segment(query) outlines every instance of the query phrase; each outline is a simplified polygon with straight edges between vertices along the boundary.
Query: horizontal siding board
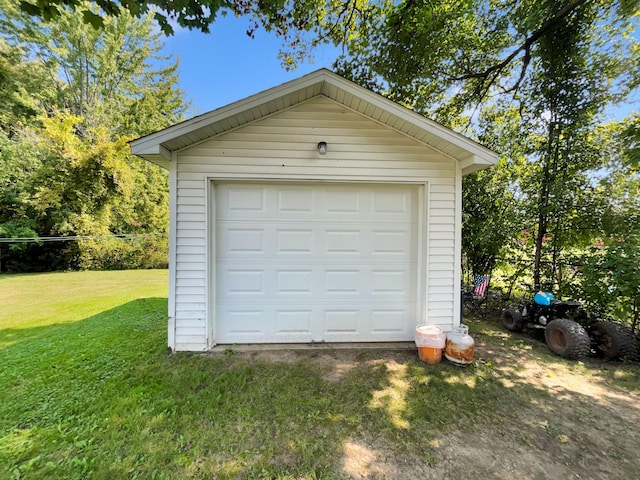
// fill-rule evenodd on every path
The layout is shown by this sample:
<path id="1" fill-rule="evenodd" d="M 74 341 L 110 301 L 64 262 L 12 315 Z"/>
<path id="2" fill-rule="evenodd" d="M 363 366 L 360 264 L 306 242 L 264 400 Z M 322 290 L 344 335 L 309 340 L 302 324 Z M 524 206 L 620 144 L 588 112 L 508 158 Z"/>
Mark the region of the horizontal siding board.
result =
<path id="1" fill-rule="evenodd" d="M 206 247 L 206 242 L 204 236 L 200 237 L 191 237 L 181 236 L 177 238 L 176 244 L 178 247 L 183 246 L 189 246 Z"/>
<path id="2" fill-rule="evenodd" d="M 177 215 L 177 221 L 180 222 L 204 222 L 205 218 L 204 214 L 198 213 L 186 213 L 178 212 Z"/>
<path id="3" fill-rule="evenodd" d="M 181 263 L 177 265 L 176 269 L 178 273 L 184 271 L 199 271 L 204 272 L 204 266 L 202 262 L 181 262 Z"/>
<path id="4" fill-rule="evenodd" d="M 432 208 L 434 209 L 430 209 L 430 214 L 432 217 L 444 217 L 453 221 L 455 221 L 455 212 L 454 208 Z"/>
<path id="5" fill-rule="evenodd" d="M 191 310 L 187 309 L 180 312 L 180 314 L 176 316 L 176 324 L 179 324 L 183 320 L 190 320 L 188 321 L 194 320 L 205 321 L 206 316 L 204 310 L 200 309 L 201 310 Z"/>
<path id="6" fill-rule="evenodd" d="M 453 230 L 448 231 L 433 231 L 429 232 L 429 238 L 431 242 L 431 246 L 435 244 L 432 242 L 439 242 L 444 241 L 453 242 L 455 241 L 455 237 Z"/>
<path id="7" fill-rule="evenodd" d="M 206 327 L 185 327 L 184 325 L 180 325 L 176 330 L 176 336 L 182 336 L 180 337 L 190 336 L 199 338 L 202 342 L 202 338 L 206 338 Z"/>
<path id="8" fill-rule="evenodd" d="M 177 254 L 177 260 L 178 264 L 187 263 L 198 263 L 204 266 L 205 258 L 205 254 L 203 253 L 198 254 L 192 253 L 185 254 Z"/>
<path id="9" fill-rule="evenodd" d="M 177 253 L 180 258 L 184 258 L 184 255 L 197 255 L 201 256 L 206 253 L 205 249 L 205 245 L 191 245 L 177 244 Z"/>
<path id="10" fill-rule="evenodd" d="M 176 291 L 180 291 L 181 288 L 190 287 L 202 287 L 204 292 L 205 287 L 204 278 L 177 278 L 176 281 Z"/>
<path id="11" fill-rule="evenodd" d="M 197 284 L 195 285 L 177 285 L 176 290 L 176 295 L 185 301 L 202 301 L 205 297 L 205 284 Z M 195 296 L 198 295 L 198 298 L 192 298 L 188 299 L 182 296 Z"/>
<path id="12" fill-rule="evenodd" d="M 178 281 L 181 279 L 198 279 L 204 281 L 205 277 L 205 272 L 202 270 L 191 270 L 177 269 L 176 276 Z"/>
<path id="13" fill-rule="evenodd" d="M 205 187 L 205 183 L 200 180 L 179 180 L 178 183 L 178 188 L 181 192 L 185 189 L 194 189 L 203 190 Z"/>
<path id="14" fill-rule="evenodd" d="M 199 221 L 179 221 L 178 219 L 177 226 L 177 227 L 179 231 L 186 230 L 196 231 L 200 230 L 204 230 L 204 223 Z"/>
<path id="15" fill-rule="evenodd" d="M 430 247 L 433 248 L 452 248 L 454 247 L 453 242 L 453 238 L 437 239 L 435 239 L 433 235 L 430 235 Z M 433 252 L 430 253 L 433 254 Z"/>
<path id="16" fill-rule="evenodd" d="M 180 328 L 198 328 L 205 329 L 206 327 L 206 321 L 203 319 L 181 319 Z"/>
<path id="17" fill-rule="evenodd" d="M 191 197 L 202 197 L 204 194 L 204 188 L 182 188 L 184 189 L 180 189 L 178 194 L 178 198 Z"/>
<path id="18" fill-rule="evenodd" d="M 432 198 L 431 200 L 430 207 L 432 209 L 435 211 L 438 210 L 450 212 L 450 208 L 454 201 L 450 200 L 436 200 Z"/>
<path id="19" fill-rule="evenodd" d="M 434 183 L 430 185 L 431 194 L 449 193 L 455 196 L 455 186 L 453 182 L 447 183 L 440 182 Z"/>
<path id="20" fill-rule="evenodd" d="M 452 246 L 448 247 L 430 247 L 429 256 L 432 258 L 439 258 L 442 256 L 454 255 L 455 251 L 453 244 Z"/>
<path id="21" fill-rule="evenodd" d="M 201 214 L 205 214 L 205 205 L 201 204 L 195 205 L 181 203 L 177 205 L 177 215 L 183 214 L 196 213 Z"/>
<path id="22" fill-rule="evenodd" d="M 176 335 L 176 345 L 175 349 L 178 351 L 205 351 L 207 348 L 207 343 L 202 341 L 202 337 L 196 336 Z"/>
<path id="23" fill-rule="evenodd" d="M 429 295 L 436 295 L 445 294 L 450 295 L 453 300 L 453 290 L 451 286 L 445 285 L 430 285 L 429 288 Z"/>
<path id="24" fill-rule="evenodd" d="M 181 229 L 179 233 L 179 239 L 187 238 L 200 239 L 204 239 L 205 237 L 205 229 L 200 226 L 202 228 L 196 229 Z"/>
<path id="25" fill-rule="evenodd" d="M 182 163 L 180 161 L 178 164 L 178 178 L 180 179 L 191 180 L 202 180 L 207 177 L 204 171 L 194 173 L 192 172 L 184 172 L 182 167 Z"/>
<path id="26" fill-rule="evenodd" d="M 453 256 L 447 257 L 443 257 L 445 256 L 440 257 L 430 256 L 429 259 L 430 260 L 429 264 L 431 271 L 451 271 L 453 263 Z M 449 261 L 449 257 L 451 260 Z"/>
<path id="27" fill-rule="evenodd" d="M 445 223 L 441 222 L 437 222 L 435 223 L 429 222 L 429 230 L 430 234 L 437 232 L 449 232 L 453 234 L 455 231 L 455 221 L 454 220 Z"/>
<path id="28" fill-rule="evenodd" d="M 178 194 L 177 199 L 177 204 L 180 205 L 197 205 L 204 206 L 204 197 L 202 196 L 185 196 Z"/>
<path id="29" fill-rule="evenodd" d="M 432 204 L 435 202 L 454 202 L 455 200 L 455 194 L 452 192 L 438 193 L 434 193 L 432 192 L 431 196 L 431 200 Z"/>

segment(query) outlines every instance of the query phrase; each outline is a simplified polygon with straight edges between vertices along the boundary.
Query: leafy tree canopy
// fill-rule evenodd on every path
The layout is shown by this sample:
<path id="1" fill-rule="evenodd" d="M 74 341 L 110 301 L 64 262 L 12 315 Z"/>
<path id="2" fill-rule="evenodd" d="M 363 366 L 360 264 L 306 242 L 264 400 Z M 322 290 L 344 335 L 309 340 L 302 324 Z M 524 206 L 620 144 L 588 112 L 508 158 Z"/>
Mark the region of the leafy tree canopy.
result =
<path id="1" fill-rule="evenodd" d="M 247 34 L 251 37 L 260 26 L 282 38 L 288 50 L 283 56 L 285 66 L 289 68 L 294 66 L 296 61 L 310 54 L 309 45 L 329 41 L 337 43 L 346 40 L 348 33 L 362 16 L 362 12 L 368 9 L 369 0 L 302 0 L 293 2 L 282 0 L 96 0 L 92 3 L 99 9 L 90 8 L 80 0 L 20 0 L 19 7 L 29 15 L 47 20 L 58 18 L 64 11 L 75 11 L 82 15 L 85 22 L 99 29 L 104 27 L 106 18 L 119 16 L 125 13 L 139 18 L 151 13 L 166 36 L 173 34 L 175 25 L 208 33 L 218 16 L 230 13 L 252 19 Z M 303 35 L 307 32 L 314 32 L 313 38 L 309 40 Z"/>
<path id="2" fill-rule="evenodd" d="M 58 18 L 63 10 L 79 11 L 85 22 L 97 28 L 104 27 L 104 16 L 111 17 L 118 17 L 125 11 L 135 17 L 140 18 L 152 11 L 163 31 L 168 34 L 173 33 L 173 28 L 169 22 L 174 21 L 179 25 L 189 28 L 196 28 L 205 32 L 209 32 L 209 25 L 215 20 L 218 9 L 231 6 L 231 2 L 221 0 L 96 0 L 95 4 L 100 8 L 101 12 L 97 12 L 83 5 L 81 0 L 20 0 L 20 7 L 23 11 L 31 15 L 40 17 L 46 20 L 50 20 Z"/>

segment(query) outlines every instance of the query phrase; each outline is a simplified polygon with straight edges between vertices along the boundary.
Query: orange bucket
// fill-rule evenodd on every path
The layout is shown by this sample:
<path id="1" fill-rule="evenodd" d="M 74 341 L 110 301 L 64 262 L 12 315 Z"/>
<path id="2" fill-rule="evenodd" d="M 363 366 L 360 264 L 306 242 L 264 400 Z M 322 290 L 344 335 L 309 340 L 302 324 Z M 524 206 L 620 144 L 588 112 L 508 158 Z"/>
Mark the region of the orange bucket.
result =
<path id="1" fill-rule="evenodd" d="M 435 364 L 441 362 L 442 358 L 442 353 L 445 346 L 446 335 L 438 325 L 418 325 L 416 328 L 415 337 L 415 341 L 418 351 L 418 355 L 420 360 L 429 364 Z"/>
<path id="2" fill-rule="evenodd" d="M 436 364 L 441 362 L 442 358 L 442 348 L 424 347 L 418 347 L 418 354 L 420 360 L 429 364 Z"/>

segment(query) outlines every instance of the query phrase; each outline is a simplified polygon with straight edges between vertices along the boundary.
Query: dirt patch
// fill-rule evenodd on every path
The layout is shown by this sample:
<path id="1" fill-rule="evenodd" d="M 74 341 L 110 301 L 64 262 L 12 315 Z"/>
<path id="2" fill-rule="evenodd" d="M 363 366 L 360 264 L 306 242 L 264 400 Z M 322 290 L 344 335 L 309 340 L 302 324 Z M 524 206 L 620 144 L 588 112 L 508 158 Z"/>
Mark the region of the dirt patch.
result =
<path id="1" fill-rule="evenodd" d="M 470 478 L 535 480 L 552 479 L 626 480 L 637 477 L 640 470 L 640 389 L 616 384 L 616 370 L 630 371 L 632 378 L 639 378 L 640 366 L 587 360 L 583 363 L 570 362 L 550 355 L 543 343 L 524 337 L 486 330 L 475 334 L 476 348 L 475 368 L 479 375 L 489 375 L 507 391 L 514 388 L 524 393 L 515 404 L 496 403 L 493 407 L 501 414 L 488 418 L 465 418 L 441 429 L 425 440 L 419 452 L 415 450 L 416 443 L 398 444 L 383 435 L 373 436 L 371 431 L 363 429 L 362 435 L 341 439 L 340 458 L 336 460 L 336 478 L 363 479 L 461 479 Z M 412 425 L 407 420 L 401 396 L 410 388 L 408 369 L 423 368 L 427 375 L 443 367 L 420 364 L 415 350 L 386 351 L 327 350 L 319 352 L 287 351 L 245 352 L 237 354 L 239 359 L 290 364 L 301 362 L 314 364 L 323 380 L 332 384 L 343 381 L 359 369 L 382 366 L 388 374 L 385 388 L 371 393 L 370 409 L 387 408 L 389 419 L 398 431 L 411 435 Z M 389 405 L 400 405 L 397 419 Z"/>

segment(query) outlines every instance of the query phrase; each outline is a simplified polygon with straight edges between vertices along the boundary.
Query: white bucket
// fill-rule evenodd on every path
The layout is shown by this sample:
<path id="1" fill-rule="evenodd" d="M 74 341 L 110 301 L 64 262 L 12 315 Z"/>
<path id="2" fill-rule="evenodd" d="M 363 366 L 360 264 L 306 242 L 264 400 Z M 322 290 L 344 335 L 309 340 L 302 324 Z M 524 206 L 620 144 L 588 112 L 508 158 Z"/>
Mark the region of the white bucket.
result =
<path id="1" fill-rule="evenodd" d="M 446 335 L 443 331 L 442 328 L 436 325 L 417 325 L 415 333 L 415 342 L 417 347 L 425 347 L 441 349 L 445 348 Z"/>

